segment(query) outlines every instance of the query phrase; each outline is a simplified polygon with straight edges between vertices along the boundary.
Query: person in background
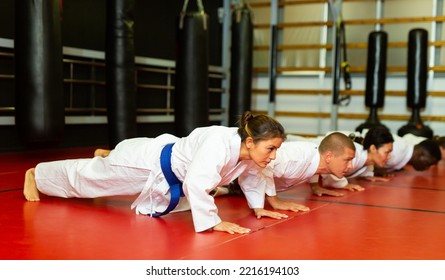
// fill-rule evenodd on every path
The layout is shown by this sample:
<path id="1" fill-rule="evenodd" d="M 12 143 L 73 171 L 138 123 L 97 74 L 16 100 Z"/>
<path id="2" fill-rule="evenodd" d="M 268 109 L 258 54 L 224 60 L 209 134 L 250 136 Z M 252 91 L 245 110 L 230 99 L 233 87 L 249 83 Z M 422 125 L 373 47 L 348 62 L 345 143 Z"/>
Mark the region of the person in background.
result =
<path id="1" fill-rule="evenodd" d="M 326 195 L 335 196 L 342 196 L 343 193 L 332 189 L 346 189 L 352 191 L 364 191 L 363 187 L 357 184 L 352 184 L 348 182 L 348 178 L 352 178 L 360 176 L 372 181 L 381 180 L 389 180 L 381 177 L 374 177 L 372 172 L 374 165 L 383 167 L 390 157 L 393 147 L 393 138 L 391 133 L 387 130 L 383 128 L 373 128 L 367 134 L 365 138 L 357 137 L 349 132 L 341 134 L 347 135 L 354 140 L 355 151 L 355 156 L 351 162 L 351 166 L 346 175 L 340 178 L 331 173 L 318 173 L 307 180 L 314 194 L 318 196 Z M 315 145 L 319 145 L 326 136 L 322 136 L 313 138 L 309 138 L 298 136 L 289 136 L 287 141 L 282 145 L 287 146 L 289 142 L 297 142 L 298 147 L 301 151 L 292 153 L 289 157 L 297 157 L 307 153 L 306 151 L 311 150 L 312 144 L 303 144 L 298 142 L 304 141 L 311 142 Z M 217 196 L 236 192 L 236 188 L 233 183 L 225 188 L 218 188 L 219 193 Z M 276 190 L 281 191 L 288 189 L 285 187 Z M 304 179 L 299 181 L 305 181 Z"/>
<path id="2" fill-rule="evenodd" d="M 419 136 L 409 133 L 406 134 L 401 137 L 408 142 L 415 145 L 418 144 L 423 141 L 428 139 L 428 138 L 421 136 Z M 441 152 L 441 159 L 442 161 L 445 160 L 445 137 L 436 135 L 431 139 L 438 144 Z"/>
<path id="3" fill-rule="evenodd" d="M 441 152 L 441 162 L 443 163 L 445 160 L 445 138 L 444 136 L 440 136 L 436 135 L 438 136 L 434 136 L 432 140 L 438 144 Z"/>
<path id="4" fill-rule="evenodd" d="M 276 210 L 305 211 L 309 211 L 309 207 L 290 201 L 286 201 L 277 197 L 276 193 L 287 190 L 301 183 L 306 182 L 312 177 L 317 174 L 332 174 L 340 178 L 345 176 L 352 167 L 352 161 L 355 156 L 356 148 L 352 140 L 347 136 L 341 133 L 335 132 L 323 138 L 319 144 L 309 141 L 285 141 L 277 152 L 276 159 L 271 162 L 265 169 L 263 174 L 270 173 L 265 176 L 258 176 L 253 172 L 247 172 L 242 174 L 238 179 L 239 184 L 247 183 L 256 185 L 260 189 L 265 189 L 266 199 L 270 206 Z M 251 194 L 245 193 L 246 197 Z"/>
<path id="5" fill-rule="evenodd" d="M 351 168 L 346 175 L 346 176 L 339 178 L 330 174 L 317 175 L 310 179 L 310 183 L 313 193 L 318 196 L 326 195 L 335 196 L 343 196 L 343 193 L 332 189 L 346 189 L 352 191 L 361 191 L 365 190 L 361 185 L 348 183 L 348 179 L 358 177 L 373 181 L 386 181 L 389 179 L 374 176 L 373 171 L 374 167 L 384 167 L 390 158 L 393 147 L 394 140 L 392 134 L 386 128 L 380 127 L 374 127 L 369 130 L 364 138 L 355 136 L 353 133 L 349 135 L 354 141 L 356 148 L 356 153 L 355 157 L 352 161 Z"/>
<path id="6" fill-rule="evenodd" d="M 387 179 L 394 175 L 395 171 L 401 170 L 407 166 L 412 166 L 417 171 L 423 171 L 438 163 L 442 158 L 442 153 L 439 140 L 433 140 L 408 134 L 401 137 L 396 134 L 392 133 L 392 136 L 394 140 L 393 145 L 393 149 L 390 157 L 383 167 L 376 165 L 374 166 L 374 170 L 367 176 L 371 175 L 374 178 L 385 178 Z M 361 134 L 358 132 L 352 132 L 352 134 L 363 137 L 366 137 L 369 130 L 364 130 Z M 351 132 L 342 132 L 350 136 Z"/>
<path id="7" fill-rule="evenodd" d="M 408 165 L 413 167 L 417 171 L 423 171 L 438 163 L 442 158 L 442 153 L 438 142 L 430 139 L 423 139 L 416 143 L 411 139 L 404 138 L 397 135 L 393 134 L 394 141 L 392 154 L 390 158 L 383 168 L 376 168 L 374 171 L 375 175 L 385 177 L 393 175 L 393 172 L 401 170 Z"/>

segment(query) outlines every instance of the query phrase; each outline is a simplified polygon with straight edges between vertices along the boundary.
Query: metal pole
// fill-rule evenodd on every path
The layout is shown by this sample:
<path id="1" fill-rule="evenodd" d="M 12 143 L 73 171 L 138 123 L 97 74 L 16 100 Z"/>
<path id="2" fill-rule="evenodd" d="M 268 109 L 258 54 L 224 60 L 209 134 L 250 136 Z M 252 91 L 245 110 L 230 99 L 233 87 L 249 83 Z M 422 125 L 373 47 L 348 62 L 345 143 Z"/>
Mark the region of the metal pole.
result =
<path id="1" fill-rule="evenodd" d="M 231 0 L 224 0 L 224 7 L 219 9 L 219 17 L 223 24 L 222 60 L 222 66 L 224 73 L 224 77 L 222 81 L 222 86 L 223 92 L 221 98 L 222 106 L 223 110 L 222 115 L 221 125 L 228 126 L 229 124 L 229 116 L 230 80 L 231 78 L 229 68 L 230 70 L 230 63 L 231 57 L 230 53 L 231 39 L 231 13 L 230 8 L 231 4 Z"/>
<path id="2" fill-rule="evenodd" d="M 336 1 L 334 0 L 330 0 L 329 3 L 331 6 L 333 25 L 333 49 L 334 57 L 333 55 L 332 74 L 332 96 L 333 96 L 331 112 L 331 131 L 338 130 L 338 111 L 339 101 L 340 80 L 341 58 L 340 60 L 341 52 L 340 40 L 341 42 L 338 23 L 341 19 L 340 17 L 342 1 L 340 0 Z"/>
<path id="3" fill-rule="evenodd" d="M 278 0 L 271 0 L 271 11 L 270 34 L 270 40 L 269 73 L 269 96 L 268 115 L 275 117 L 275 108 L 276 86 L 276 78 L 277 72 L 276 74 L 277 62 L 277 50 L 276 46 L 278 37 L 277 34 L 278 9 Z"/>

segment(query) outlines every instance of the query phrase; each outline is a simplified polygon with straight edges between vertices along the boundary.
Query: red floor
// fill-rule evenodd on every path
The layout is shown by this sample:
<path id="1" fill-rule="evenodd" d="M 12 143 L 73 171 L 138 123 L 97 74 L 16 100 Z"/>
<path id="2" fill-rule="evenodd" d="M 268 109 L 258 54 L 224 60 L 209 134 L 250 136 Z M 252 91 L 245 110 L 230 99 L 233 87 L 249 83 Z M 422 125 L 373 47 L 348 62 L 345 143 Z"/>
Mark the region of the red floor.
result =
<path id="1" fill-rule="evenodd" d="M 445 164 L 424 172 L 400 171 L 392 181 L 385 183 L 360 182 L 367 189 L 363 192 L 344 192 L 345 196 L 338 198 L 312 196 L 307 185 L 299 186 L 290 191 L 280 194 L 281 198 L 293 199 L 312 208 L 309 213 L 288 213 L 290 217 L 284 220 L 255 219 L 242 197 L 225 197 L 217 198 L 220 215 L 225 219 L 253 229 L 248 235 L 232 235 L 218 232 L 194 233 L 190 212 L 171 214 L 159 219 L 137 215 L 129 209 L 133 197 L 119 197 L 96 199 L 64 199 L 43 197 L 38 203 L 26 202 L 22 195 L 23 176 L 26 169 L 41 161 L 65 158 L 89 157 L 93 152 L 94 148 L 79 148 L 53 151 L 0 155 L 0 203 L 2 207 L 0 214 L 0 260 L 89 260 L 93 259 L 114 260 L 190 260 L 195 259 L 218 260 L 333 260 L 445 260 Z"/>

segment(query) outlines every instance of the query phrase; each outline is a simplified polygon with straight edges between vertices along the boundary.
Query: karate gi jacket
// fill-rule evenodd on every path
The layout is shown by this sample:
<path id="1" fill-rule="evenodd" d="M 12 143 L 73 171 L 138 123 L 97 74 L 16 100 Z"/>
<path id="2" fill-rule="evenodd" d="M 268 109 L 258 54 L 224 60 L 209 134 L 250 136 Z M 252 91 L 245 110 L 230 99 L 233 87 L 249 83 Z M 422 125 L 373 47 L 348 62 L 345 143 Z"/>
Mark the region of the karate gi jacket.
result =
<path id="1" fill-rule="evenodd" d="M 46 163 L 42 163 L 36 166 L 36 182 L 39 190 L 47 195 L 63 197 L 81 197 L 88 198 L 119 195 L 139 195 L 131 206 L 138 213 L 147 215 L 165 210 L 170 200 L 169 186 L 163 175 L 160 165 L 160 152 L 167 143 L 175 143 L 172 150 L 171 163 L 172 170 L 178 179 L 182 182 L 186 201 L 182 201 L 175 211 L 191 209 L 195 231 L 200 232 L 211 228 L 221 222 L 214 199 L 209 192 L 218 186 L 228 184 L 246 171 L 259 168 L 252 160 L 239 161 L 241 139 L 237 132 L 237 128 L 231 128 L 220 126 L 211 126 L 195 129 L 187 137 L 179 138 L 168 134 L 164 134 L 155 138 L 137 138 L 125 140 L 118 144 L 108 157 L 96 157 L 88 159 L 65 160 Z M 248 202 L 250 207 L 254 208 L 264 204 L 264 194 L 257 191 L 255 185 L 241 184 L 242 190 L 248 194 Z M 257 176 L 265 176 L 260 171 Z"/>

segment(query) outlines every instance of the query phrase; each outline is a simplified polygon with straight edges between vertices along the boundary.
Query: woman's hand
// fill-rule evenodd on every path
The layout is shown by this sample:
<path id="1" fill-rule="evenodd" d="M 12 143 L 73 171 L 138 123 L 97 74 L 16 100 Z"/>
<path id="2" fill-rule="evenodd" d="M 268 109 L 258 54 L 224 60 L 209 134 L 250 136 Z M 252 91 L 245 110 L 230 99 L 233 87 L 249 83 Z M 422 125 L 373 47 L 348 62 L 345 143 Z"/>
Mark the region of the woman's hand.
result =
<path id="1" fill-rule="evenodd" d="M 359 185 L 355 184 L 348 184 L 345 186 L 345 190 L 346 189 L 350 191 L 364 191 L 365 189 L 365 188 Z"/>
<path id="2" fill-rule="evenodd" d="M 242 234 L 249 233 L 251 230 L 247 228 L 245 228 L 233 223 L 222 221 L 220 223 L 213 227 L 213 230 L 218 231 L 229 232 L 227 233 L 233 234 L 238 233 Z"/>
<path id="3" fill-rule="evenodd" d="M 372 182 L 386 182 L 390 181 L 393 177 L 393 176 L 380 177 L 376 176 L 371 176 L 367 177 L 364 177 L 364 179 Z"/>
<path id="4" fill-rule="evenodd" d="M 266 210 L 262 208 L 254 208 L 255 216 L 259 219 L 262 217 L 268 217 L 276 219 L 288 218 L 289 217 L 285 214 L 284 214 L 277 212 Z"/>
<path id="5" fill-rule="evenodd" d="M 314 195 L 321 196 L 326 195 L 338 197 L 339 196 L 343 196 L 344 194 L 340 192 L 332 190 L 327 189 L 322 187 L 317 184 L 311 184 L 311 188 Z"/>
<path id="6" fill-rule="evenodd" d="M 290 201 L 281 200 L 276 196 L 266 196 L 267 202 L 271 205 L 273 209 L 278 210 L 287 210 L 295 212 L 301 211 L 306 212 L 310 210 L 310 208 L 306 206 Z"/>

